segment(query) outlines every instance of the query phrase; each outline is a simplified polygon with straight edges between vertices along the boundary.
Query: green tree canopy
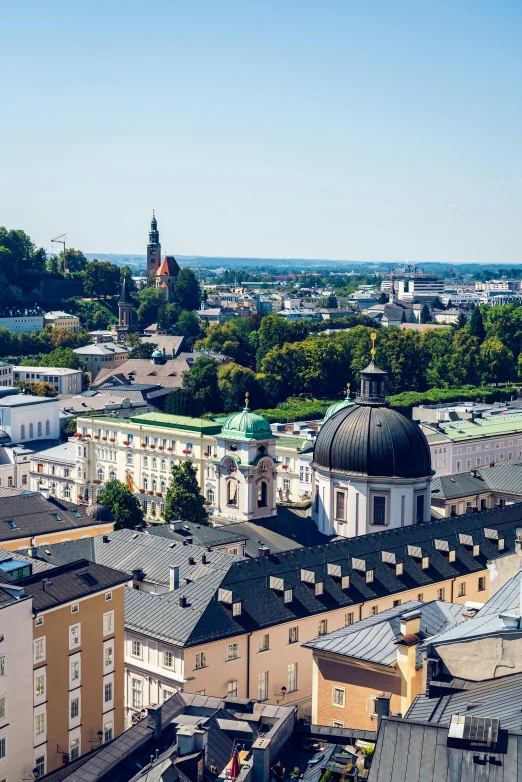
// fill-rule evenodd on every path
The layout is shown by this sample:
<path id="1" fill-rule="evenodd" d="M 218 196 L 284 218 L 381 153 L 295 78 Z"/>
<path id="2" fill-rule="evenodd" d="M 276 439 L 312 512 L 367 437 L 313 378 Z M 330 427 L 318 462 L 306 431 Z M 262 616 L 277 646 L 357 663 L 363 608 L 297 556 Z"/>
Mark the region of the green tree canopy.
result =
<path id="1" fill-rule="evenodd" d="M 323 297 L 319 298 L 318 306 L 321 308 L 327 308 L 331 309 L 338 308 L 338 304 L 337 297 L 333 293 Z M 387 302 L 387 296 L 386 299 Z M 386 302 L 381 302 L 384 303 Z"/>
<path id="2" fill-rule="evenodd" d="M 199 308 L 201 300 L 201 293 L 198 281 L 192 270 L 186 268 L 182 268 L 179 273 L 175 281 L 174 288 L 174 299 L 178 304 L 182 310 L 193 311 Z"/>
<path id="3" fill-rule="evenodd" d="M 482 342 L 486 336 L 486 332 L 484 324 L 480 307 L 476 307 L 473 311 L 473 313 L 469 322 L 469 331 L 470 335 L 477 338 Z"/>
<path id="4" fill-rule="evenodd" d="M 200 417 L 204 414 L 205 410 L 202 404 L 193 398 L 193 396 L 184 389 L 178 388 L 170 392 L 167 396 L 165 402 L 165 412 L 169 414 L 176 415 L 194 417 Z"/>
<path id="5" fill-rule="evenodd" d="M 135 495 L 133 495 L 124 483 L 118 480 L 108 480 L 104 488 L 98 495 L 98 501 L 102 504 L 109 508 L 116 518 L 115 529 L 119 529 L 126 528 L 133 529 L 143 523 L 143 512 L 141 504 Z"/>
<path id="6" fill-rule="evenodd" d="M 174 332 L 187 338 L 196 337 L 200 334 L 200 324 L 197 316 L 193 311 L 182 310 L 179 315 L 177 322 L 173 330 Z"/>
<path id="7" fill-rule="evenodd" d="M 158 347 L 156 343 L 152 343 L 148 342 L 144 343 L 140 341 L 137 345 L 134 346 L 129 354 L 128 359 L 150 359 L 153 353 Z"/>
<path id="8" fill-rule="evenodd" d="M 79 356 L 75 353 L 73 349 L 69 348 L 58 347 L 42 358 L 39 363 L 39 366 L 44 367 L 56 367 L 74 369 L 83 369 L 84 366 L 82 361 Z"/>
<path id="9" fill-rule="evenodd" d="M 480 350 L 483 363 L 484 375 L 486 382 L 493 382 L 498 385 L 499 382 L 505 382 L 514 376 L 514 357 L 512 352 L 497 337 L 492 337 L 485 340 L 482 344 Z"/>
<path id="10" fill-rule="evenodd" d="M 431 321 L 431 317 L 429 308 L 426 303 L 422 307 L 420 317 L 420 322 L 424 324 L 429 322 Z"/>
<path id="11" fill-rule="evenodd" d="M 189 460 L 184 460 L 178 465 L 174 465 L 172 469 L 172 482 L 167 491 L 165 506 L 165 520 L 169 522 L 180 519 L 184 521 L 189 521 L 201 524 L 206 524 L 208 519 L 204 504 L 204 498 L 200 492 L 196 470 Z"/>
<path id="12" fill-rule="evenodd" d="M 253 408 L 261 407 L 264 403 L 264 396 L 262 389 L 257 380 L 255 374 L 252 370 L 234 363 L 220 365 L 218 372 L 218 387 L 222 400 L 224 412 L 231 412 L 242 409 L 245 403 L 245 396 L 248 391 L 250 397 L 250 407 Z"/>
<path id="13" fill-rule="evenodd" d="M 222 408 L 222 404 L 218 386 L 218 381 L 217 364 L 213 359 L 203 356 L 199 356 L 190 369 L 183 373 L 183 387 L 195 400 L 201 404 L 205 412 L 220 412 Z"/>
<path id="14" fill-rule="evenodd" d="M 120 291 L 120 271 L 119 267 L 107 261 L 102 261 L 94 260 L 87 263 L 84 270 L 84 292 L 87 297 L 99 299 L 117 295 Z"/>
<path id="15" fill-rule="evenodd" d="M 87 259 L 81 250 L 77 250 L 73 248 L 66 248 L 65 253 L 62 251 L 58 257 L 58 271 L 63 274 L 67 266 L 68 272 L 83 272 L 88 262 Z"/>

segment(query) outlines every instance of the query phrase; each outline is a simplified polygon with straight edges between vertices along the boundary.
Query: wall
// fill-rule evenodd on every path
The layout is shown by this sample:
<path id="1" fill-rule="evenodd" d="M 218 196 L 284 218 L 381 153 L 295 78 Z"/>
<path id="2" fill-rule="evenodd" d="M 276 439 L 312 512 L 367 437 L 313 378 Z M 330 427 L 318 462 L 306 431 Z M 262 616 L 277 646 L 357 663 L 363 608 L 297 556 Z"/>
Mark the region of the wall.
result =
<path id="1" fill-rule="evenodd" d="M 89 538 L 113 531 L 114 525 L 111 521 L 110 523 L 95 524 L 82 527 L 66 529 L 34 536 L 28 536 L 7 540 L 0 540 L 0 547 L 9 551 L 15 551 L 28 548 L 32 546 L 37 546 L 62 542 L 84 538 Z"/>
<path id="2" fill-rule="evenodd" d="M 380 691 L 392 693 L 390 708 L 391 712 L 401 712 L 401 678 L 394 668 L 388 670 L 385 666 L 369 665 L 359 665 L 355 662 L 340 662 L 314 655 L 313 664 L 316 669 L 318 678 L 317 695 L 317 705 L 314 700 L 313 723 L 332 727 L 333 721 L 344 722 L 344 727 L 365 730 L 376 730 L 376 718 L 370 715 L 370 698 Z M 333 704 L 333 686 L 339 686 L 345 689 L 345 707 L 340 707 Z M 423 672 L 419 671 L 420 679 Z"/>
<path id="3" fill-rule="evenodd" d="M 444 645 L 436 647 L 437 654 L 441 659 L 449 673 L 453 676 L 478 681 L 522 672 L 522 631 L 510 631 L 509 636 L 485 638 L 467 642 Z"/>
<path id="4" fill-rule="evenodd" d="M 1 720 L 0 737 L 6 737 L 6 757 L 0 761 L 0 780 L 7 776 L 10 782 L 30 778 L 33 767 L 33 723 L 32 718 L 33 696 L 32 661 L 32 600 L 28 598 L 3 607 L 0 613 L 0 628 L 4 637 L 0 645 L 0 655 L 5 655 L 5 676 L 0 677 L 0 696 L 6 697 L 6 716 Z"/>
<path id="5" fill-rule="evenodd" d="M 62 752 L 69 752 L 70 740 L 80 737 L 80 754 L 88 753 L 98 742 L 97 732 L 104 729 L 104 724 L 112 720 L 114 737 L 122 733 L 124 725 L 124 679 L 123 643 L 124 635 L 124 586 L 118 587 L 78 600 L 79 611 L 73 614 L 70 603 L 42 613 L 44 624 L 39 626 L 34 625 L 34 639 L 46 638 L 46 658 L 42 661 L 35 661 L 35 670 L 46 677 L 45 701 L 35 705 L 35 714 L 46 714 L 45 744 L 35 751 L 35 757 L 46 750 L 46 773 L 62 765 Z M 114 610 L 114 633 L 103 635 L 103 613 Z M 69 649 L 69 626 L 80 623 L 80 645 Z M 70 681 L 70 662 L 80 660 L 80 680 L 74 682 Z M 76 697 L 80 697 L 80 712 L 78 718 L 70 718 L 70 700 Z M 104 684 L 110 681 L 113 685 L 113 700 L 106 703 L 104 699 Z M 108 645 L 113 648 L 112 664 L 105 665 L 105 649 Z M 112 599 L 106 600 L 105 595 L 112 591 Z M 35 744 L 43 738 L 35 736 Z"/>

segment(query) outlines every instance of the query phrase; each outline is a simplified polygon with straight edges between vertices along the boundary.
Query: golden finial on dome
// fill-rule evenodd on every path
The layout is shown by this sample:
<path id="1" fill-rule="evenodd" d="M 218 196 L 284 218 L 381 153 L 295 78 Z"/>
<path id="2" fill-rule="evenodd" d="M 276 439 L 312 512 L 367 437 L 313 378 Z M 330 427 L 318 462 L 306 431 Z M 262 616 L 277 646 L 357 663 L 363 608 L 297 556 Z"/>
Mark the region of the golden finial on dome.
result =
<path id="1" fill-rule="evenodd" d="M 249 406 L 249 392 L 246 392 L 245 395 L 245 407 L 248 408 Z"/>
<path id="2" fill-rule="evenodd" d="M 374 359 L 376 354 L 375 345 L 375 341 L 377 337 L 377 335 L 375 331 L 370 334 L 370 338 L 372 342 L 371 356 L 373 360 Z"/>
<path id="3" fill-rule="evenodd" d="M 347 395 L 346 393 L 347 398 L 350 398 L 350 391 L 351 385 L 348 381 L 347 386 Z"/>

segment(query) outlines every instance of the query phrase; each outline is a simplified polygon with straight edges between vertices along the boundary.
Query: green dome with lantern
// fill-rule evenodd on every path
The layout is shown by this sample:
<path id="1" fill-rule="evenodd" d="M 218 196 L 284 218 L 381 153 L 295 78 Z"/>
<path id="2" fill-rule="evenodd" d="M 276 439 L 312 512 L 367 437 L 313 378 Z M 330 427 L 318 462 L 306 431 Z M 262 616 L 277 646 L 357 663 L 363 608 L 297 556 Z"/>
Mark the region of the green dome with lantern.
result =
<path id="1" fill-rule="evenodd" d="M 162 362 L 162 358 L 163 360 L 164 356 L 161 350 L 157 349 L 152 352 L 151 356 L 151 360 L 153 364 L 163 363 Z"/>
<path id="2" fill-rule="evenodd" d="M 248 392 L 245 401 L 245 408 L 240 412 L 232 414 L 225 419 L 220 436 L 228 439 L 253 440 L 258 440 L 273 439 L 273 435 L 268 420 L 262 416 L 251 411 L 248 405 Z"/>
<path id="3" fill-rule="evenodd" d="M 341 410 L 351 406 L 356 403 L 351 399 L 350 394 L 350 385 L 348 382 L 347 387 L 347 392 L 345 398 L 333 404 L 327 408 L 324 418 L 324 422 L 330 418 L 334 415 Z"/>

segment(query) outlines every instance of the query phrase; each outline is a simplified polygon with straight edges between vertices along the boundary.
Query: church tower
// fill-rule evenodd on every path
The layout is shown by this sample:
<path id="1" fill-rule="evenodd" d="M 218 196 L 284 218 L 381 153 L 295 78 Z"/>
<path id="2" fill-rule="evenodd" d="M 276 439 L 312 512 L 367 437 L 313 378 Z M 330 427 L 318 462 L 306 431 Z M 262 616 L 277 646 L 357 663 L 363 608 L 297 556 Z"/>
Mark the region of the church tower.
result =
<path id="1" fill-rule="evenodd" d="M 116 330 L 119 342 L 125 342 L 126 335 L 133 321 L 133 308 L 128 288 L 128 281 L 127 276 L 124 276 L 121 289 L 120 298 L 118 304 L 118 309 L 119 321 Z"/>
<path id="2" fill-rule="evenodd" d="M 149 233 L 149 241 L 147 247 L 147 279 L 151 279 L 156 273 L 159 267 L 161 258 L 161 247 L 158 228 L 157 227 L 157 222 L 153 209 L 153 217 L 151 223 L 151 229 Z"/>

